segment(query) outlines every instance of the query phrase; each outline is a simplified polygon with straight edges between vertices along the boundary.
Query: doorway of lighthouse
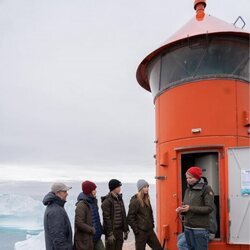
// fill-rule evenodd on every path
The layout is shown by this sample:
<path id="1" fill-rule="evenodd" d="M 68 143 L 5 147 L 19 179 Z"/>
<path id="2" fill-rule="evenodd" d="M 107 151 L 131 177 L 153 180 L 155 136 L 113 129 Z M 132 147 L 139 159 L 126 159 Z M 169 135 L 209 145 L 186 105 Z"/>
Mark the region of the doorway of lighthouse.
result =
<path id="1" fill-rule="evenodd" d="M 194 153 L 185 153 L 181 154 L 181 181 L 182 197 L 183 200 L 185 192 L 187 186 L 186 178 L 185 174 L 189 167 L 194 166 L 199 166 L 202 170 L 202 176 L 205 177 L 209 184 L 212 188 L 214 192 L 215 213 L 209 215 L 214 217 L 211 220 L 211 228 L 216 229 L 215 239 L 220 239 L 220 196 L 219 175 L 218 152 L 196 152 Z"/>

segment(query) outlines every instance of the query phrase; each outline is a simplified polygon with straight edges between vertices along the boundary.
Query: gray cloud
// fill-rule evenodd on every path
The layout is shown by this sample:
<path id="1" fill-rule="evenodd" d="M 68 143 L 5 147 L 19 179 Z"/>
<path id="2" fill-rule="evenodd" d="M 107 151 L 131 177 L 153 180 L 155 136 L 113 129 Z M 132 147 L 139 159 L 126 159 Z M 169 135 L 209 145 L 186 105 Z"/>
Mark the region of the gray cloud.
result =
<path id="1" fill-rule="evenodd" d="M 194 15 L 192 1 L 173 2 L 164 0 L 156 1 L 151 0 L 107 1 L 93 0 L 89 1 L 47 0 L 28 0 L 0 1 L 0 121 L 0 164 L 29 164 L 36 165 L 56 164 L 92 166 L 98 170 L 104 165 L 108 168 L 120 166 L 136 166 L 152 170 L 154 163 L 154 109 L 151 94 L 140 88 L 136 81 L 135 74 L 138 64 L 147 54 L 157 47 Z M 206 11 L 226 21 L 233 22 L 239 14 L 246 18 L 249 24 L 248 12 L 250 3 L 246 0 L 240 5 L 234 1 L 223 0 L 218 4 L 226 6 L 222 14 L 216 0 L 210 0 Z"/>

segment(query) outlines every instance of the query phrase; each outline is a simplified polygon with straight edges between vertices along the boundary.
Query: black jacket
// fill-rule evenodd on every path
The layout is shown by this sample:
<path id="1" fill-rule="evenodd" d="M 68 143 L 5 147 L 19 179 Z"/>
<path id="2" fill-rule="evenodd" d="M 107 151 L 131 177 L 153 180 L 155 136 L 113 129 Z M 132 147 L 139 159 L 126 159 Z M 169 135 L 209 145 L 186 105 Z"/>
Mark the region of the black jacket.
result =
<path id="1" fill-rule="evenodd" d="M 115 230 L 116 232 L 116 229 L 122 229 L 124 233 L 129 231 L 126 217 L 126 213 L 123 200 L 121 194 L 116 197 L 111 193 L 109 193 L 109 194 L 103 197 L 102 198 L 102 204 L 101 206 L 103 214 L 103 226 L 105 235 L 108 236 L 112 235 Z"/>
<path id="2" fill-rule="evenodd" d="M 143 207 L 141 205 L 137 197 L 137 195 L 135 195 L 131 198 L 129 206 L 128 217 L 127 215 L 128 222 L 131 227 L 132 228 L 135 235 L 140 231 L 138 230 L 147 231 L 153 230 L 154 226 L 154 221 L 152 208 L 150 204 L 149 205 L 149 206 L 145 204 Z"/>
<path id="3" fill-rule="evenodd" d="M 72 231 L 70 222 L 67 214 L 64 208 L 65 201 L 62 200 L 53 193 L 51 192 L 45 196 L 43 200 L 43 204 L 47 207 L 45 211 L 44 218 L 45 242 L 46 244 L 46 250 L 72 250 L 73 246 L 72 241 Z"/>

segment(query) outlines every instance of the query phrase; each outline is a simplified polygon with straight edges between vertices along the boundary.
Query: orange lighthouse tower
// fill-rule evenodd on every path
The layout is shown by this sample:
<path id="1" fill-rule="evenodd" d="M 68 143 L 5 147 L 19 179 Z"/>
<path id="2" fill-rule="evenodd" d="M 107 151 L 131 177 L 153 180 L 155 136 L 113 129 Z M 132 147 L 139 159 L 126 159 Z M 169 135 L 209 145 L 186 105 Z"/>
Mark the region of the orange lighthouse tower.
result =
<path id="1" fill-rule="evenodd" d="M 206 0 L 196 0 L 194 6 L 197 14 L 164 44 L 146 57 L 140 64 L 137 70 L 137 79 L 140 85 L 145 89 L 152 92 L 154 98 L 156 122 L 156 177 L 157 199 L 157 230 L 159 238 L 165 243 L 165 249 L 176 250 L 177 235 L 183 231 L 182 223 L 174 210 L 181 204 L 186 187 L 185 172 L 191 165 L 197 165 L 201 167 L 204 175 L 214 190 L 218 229 L 215 237 L 209 244 L 209 249 L 237 249 L 246 250 L 250 248 L 250 125 L 249 110 L 250 106 L 249 69 L 249 33 L 243 30 L 205 13 Z"/>

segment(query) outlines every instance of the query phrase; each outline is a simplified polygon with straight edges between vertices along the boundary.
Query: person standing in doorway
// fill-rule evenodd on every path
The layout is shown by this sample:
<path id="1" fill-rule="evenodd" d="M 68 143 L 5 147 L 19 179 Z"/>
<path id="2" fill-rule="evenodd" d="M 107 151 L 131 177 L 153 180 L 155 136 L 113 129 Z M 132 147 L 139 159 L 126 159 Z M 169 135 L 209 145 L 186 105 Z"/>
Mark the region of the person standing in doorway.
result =
<path id="1" fill-rule="evenodd" d="M 72 230 L 69 218 L 64 208 L 68 194 L 68 190 L 72 188 L 67 186 L 63 183 L 54 183 L 51 188 L 51 192 L 46 195 L 43 200 L 43 203 L 46 207 L 44 218 L 45 241 L 46 245 L 46 250 L 73 250 L 72 237 Z"/>
<path id="2" fill-rule="evenodd" d="M 162 248 L 160 243 L 154 231 L 154 223 L 153 212 L 150 201 L 149 192 L 149 185 L 147 181 L 141 179 L 137 181 L 138 193 L 131 198 L 129 207 L 128 216 L 128 222 L 132 229 L 135 235 L 135 242 L 136 250 L 145 250 L 146 244 L 147 244 L 154 250 L 161 250 Z"/>
<path id="3" fill-rule="evenodd" d="M 218 228 L 216 217 L 216 212 L 217 210 L 215 204 L 213 204 L 213 210 L 209 215 L 209 241 L 211 241 L 214 239 L 217 232 Z M 178 250 L 188 250 L 188 246 L 186 241 L 185 234 L 184 232 L 183 232 L 179 234 L 177 238 L 177 244 Z M 204 183 L 207 184 L 208 184 L 207 178 L 203 176 L 200 178 L 203 179 Z"/>
<path id="4" fill-rule="evenodd" d="M 96 196 L 97 191 L 96 190 L 97 187 L 96 184 L 90 181 L 84 181 L 82 184 L 82 192 L 79 194 L 77 204 L 76 202 L 75 219 L 75 227 L 74 246 L 74 250 L 105 250 L 103 243 L 101 239 L 101 236 L 103 232 L 102 225 L 101 225 Z"/>
<path id="5" fill-rule="evenodd" d="M 184 196 L 183 205 L 177 208 L 176 212 L 184 216 L 184 231 L 187 244 L 189 250 L 208 250 L 209 235 L 210 219 L 210 214 L 213 210 L 214 206 L 214 194 L 212 188 L 206 183 L 202 177 L 202 169 L 196 166 L 193 166 L 188 169 L 186 173 L 187 187 L 186 191 Z"/>
<path id="6" fill-rule="evenodd" d="M 113 179 L 109 181 L 109 187 L 110 193 L 104 197 L 102 197 L 102 202 L 103 220 L 103 224 L 105 236 L 105 242 L 106 250 L 122 250 L 124 240 L 127 240 L 129 231 L 127 222 L 126 217 L 126 213 L 121 193 L 121 188 L 122 184 L 119 180 Z"/>

